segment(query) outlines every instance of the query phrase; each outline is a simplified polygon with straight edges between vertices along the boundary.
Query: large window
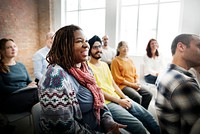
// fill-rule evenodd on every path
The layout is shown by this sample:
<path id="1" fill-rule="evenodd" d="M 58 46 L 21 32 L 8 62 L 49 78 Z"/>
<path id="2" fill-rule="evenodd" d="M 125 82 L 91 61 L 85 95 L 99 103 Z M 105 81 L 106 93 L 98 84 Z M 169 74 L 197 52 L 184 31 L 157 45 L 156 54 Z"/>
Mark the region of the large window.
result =
<path id="1" fill-rule="evenodd" d="M 105 0 L 66 0 L 66 17 L 65 23 L 69 25 L 69 24 L 73 24 L 78 25 L 83 29 L 87 37 L 87 38 L 91 38 L 93 35 L 97 35 L 101 37 L 104 35 L 105 31 Z"/>
<path id="2" fill-rule="evenodd" d="M 173 39 L 178 33 L 179 29 L 180 9 L 180 0 L 125 0 L 121 0 L 121 10 L 120 31 L 120 35 L 119 33 L 120 40 L 124 40 L 128 42 L 130 50 L 129 53 L 131 55 L 144 55 L 146 51 L 145 52 L 146 46 L 147 44 L 150 39 L 153 38 L 157 39 L 159 46 L 159 51 L 165 55 L 171 55 L 170 47 Z"/>
<path id="3" fill-rule="evenodd" d="M 102 36 L 107 33 L 104 32 L 109 31 L 114 37 L 113 42 L 115 49 L 118 42 L 122 40 L 127 41 L 130 49 L 129 51 L 129 55 L 134 55 L 141 56 L 145 54 L 146 45 L 151 38 L 157 39 L 159 46 L 159 51 L 165 55 L 171 55 L 170 47 L 172 41 L 174 37 L 178 34 L 179 30 L 180 10 L 181 0 L 112 0 L 110 3 L 110 0 L 106 1 L 107 0 L 66 0 L 65 2 L 66 8 L 65 12 L 66 16 L 65 24 L 75 24 L 80 26 L 84 30 L 87 37 L 90 38 L 94 35 Z M 116 11 L 112 9 L 114 8 L 118 10 L 115 10 L 120 13 L 114 14 L 110 13 L 110 11 Z M 113 26 L 116 26 L 117 32 L 112 31 Z M 112 2 L 117 2 L 117 4 L 113 4 Z M 109 18 L 109 20 L 105 20 L 105 18 Z"/>

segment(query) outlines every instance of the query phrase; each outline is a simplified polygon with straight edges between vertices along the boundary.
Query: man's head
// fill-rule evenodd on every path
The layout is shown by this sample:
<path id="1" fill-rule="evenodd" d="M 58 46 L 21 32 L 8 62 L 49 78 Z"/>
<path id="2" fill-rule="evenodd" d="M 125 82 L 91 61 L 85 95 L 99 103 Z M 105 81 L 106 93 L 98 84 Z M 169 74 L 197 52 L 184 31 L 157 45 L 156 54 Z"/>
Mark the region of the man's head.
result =
<path id="1" fill-rule="evenodd" d="M 103 44 L 105 47 L 108 46 L 109 39 L 108 35 L 106 35 L 102 37 Z"/>
<path id="2" fill-rule="evenodd" d="M 188 69 L 188 67 L 193 67 L 198 66 L 200 65 L 200 40 L 199 36 L 191 34 L 181 34 L 176 37 L 175 38 L 172 43 L 171 48 L 172 55 L 175 59 L 175 61 L 179 61 L 178 62 L 186 65 L 187 67 L 186 69 Z"/>
<path id="3" fill-rule="evenodd" d="M 46 35 L 46 44 L 48 48 L 52 48 L 51 47 L 53 43 L 54 35 L 56 33 L 52 32 L 48 32 Z"/>
<path id="4" fill-rule="evenodd" d="M 98 36 L 94 35 L 88 42 L 90 46 L 89 54 L 91 57 L 92 58 L 97 59 L 97 60 L 101 58 L 102 50 L 102 44 L 101 40 Z"/>

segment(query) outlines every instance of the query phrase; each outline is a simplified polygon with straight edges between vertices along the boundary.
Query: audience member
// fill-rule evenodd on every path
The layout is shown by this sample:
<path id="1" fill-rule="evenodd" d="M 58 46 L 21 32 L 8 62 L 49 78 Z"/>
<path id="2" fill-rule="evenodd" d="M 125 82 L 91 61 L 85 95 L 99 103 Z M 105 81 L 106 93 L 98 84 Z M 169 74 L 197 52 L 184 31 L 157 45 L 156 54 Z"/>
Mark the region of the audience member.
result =
<path id="1" fill-rule="evenodd" d="M 111 62 L 113 58 L 114 58 L 116 53 L 114 49 L 110 47 L 108 43 L 109 43 L 109 39 L 108 35 L 106 35 L 102 37 L 103 45 L 102 49 L 103 47 L 102 52 L 102 56 L 101 60 L 107 63 L 109 66 L 110 67 Z"/>
<path id="2" fill-rule="evenodd" d="M 111 71 L 113 78 L 118 86 L 119 86 L 123 93 L 127 95 L 128 97 L 142 105 L 144 108 L 148 109 L 149 104 L 152 98 L 152 94 L 150 92 L 146 90 L 144 86 L 143 86 L 139 83 L 139 79 L 137 73 L 136 74 L 136 69 L 133 62 L 128 56 L 128 46 L 126 42 L 122 41 L 118 44 L 116 57 L 112 60 L 111 67 Z"/>
<path id="3" fill-rule="evenodd" d="M 148 111 L 138 104 L 127 97 L 125 95 L 118 86 L 117 86 L 112 77 L 112 75 L 108 66 L 105 62 L 101 61 L 100 62 L 102 51 L 102 43 L 99 37 L 95 35 L 89 40 L 90 48 L 90 60 L 88 64 L 91 68 L 93 72 L 98 85 L 102 90 L 104 94 L 105 100 L 105 102 L 110 110 L 113 116 L 113 119 L 118 122 L 127 125 L 126 131 L 127 129 L 129 132 L 138 134 L 142 134 L 146 133 L 146 131 L 145 126 L 149 132 L 153 134 L 157 134 L 161 132 L 158 125 L 152 116 Z"/>
<path id="4" fill-rule="evenodd" d="M 42 112 L 40 125 L 43 133 L 60 133 L 58 134 L 66 133 L 70 134 L 79 133 L 83 134 L 87 133 L 90 134 L 99 132 L 100 133 L 106 132 L 116 134 L 120 133 L 119 128 L 127 126 L 115 123 L 108 109 L 104 103 L 104 99 L 101 90 L 97 85 L 94 77 L 93 76 L 86 63 L 88 57 L 89 45 L 83 32 L 81 28 L 77 26 L 73 25 L 69 25 L 61 28 L 55 33 L 54 41 L 52 47 L 47 56 L 47 60 L 49 63 L 47 70 L 39 82 L 39 91 L 40 103 L 42 107 Z"/>
<path id="5" fill-rule="evenodd" d="M 18 52 L 18 48 L 17 46 L 12 39 L 2 38 L 0 41 L 0 88 L 1 86 L 0 95 L 0 112 L 5 113 L 17 113 L 31 111 L 32 106 L 38 102 L 38 97 L 37 86 L 35 82 L 32 82 L 27 71 L 25 67 L 22 63 L 16 61 L 15 58 L 17 56 Z"/>
<path id="6" fill-rule="evenodd" d="M 33 55 L 33 60 L 32 58 L 34 66 L 34 70 L 35 82 L 37 82 L 38 84 L 38 82 L 41 78 L 43 74 L 46 70 L 48 64 L 46 60 L 46 56 L 48 53 L 52 45 L 53 41 L 54 32 L 48 32 L 46 35 L 46 43 L 44 47 L 40 49 Z"/>
<path id="7" fill-rule="evenodd" d="M 192 126 L 200 117 L 200 89 L 197 83 L 192 74 L 188 71 L 191 67 L 195 67 L 200 65 L 200 41 L 199 36 L 190 34 L 181 34 L 174 38 L 171 46 L 171 50 L 173 58 L 172 59 L 172 63 L 167 67 L 166 71 L 159 75 L 157 79 L 156 84 L 158 91 L 156 101 L 156 105 L 157 113 L 162 133 L 165 134 L 189 134 Z"/>
<path id="8" fill-rule="evenodd" d="M 164 62 L 162 56 L 158 51 L 158 45 L 157 40 L 153 39 L 150 39 L 147 45 L 146 50 L 147 53 L 144 56 L 144 78 L 146 82 L 151 84 L 155 84 L 155 82 L 159 73 L 164 67 Z"/>
<path id="9" fill-rule="evenodd" d="M 198 66 L 196 67 L 189 68 L 191 69 L 189 70 L 194 76 L 200 88 L 200 66 Z"/>

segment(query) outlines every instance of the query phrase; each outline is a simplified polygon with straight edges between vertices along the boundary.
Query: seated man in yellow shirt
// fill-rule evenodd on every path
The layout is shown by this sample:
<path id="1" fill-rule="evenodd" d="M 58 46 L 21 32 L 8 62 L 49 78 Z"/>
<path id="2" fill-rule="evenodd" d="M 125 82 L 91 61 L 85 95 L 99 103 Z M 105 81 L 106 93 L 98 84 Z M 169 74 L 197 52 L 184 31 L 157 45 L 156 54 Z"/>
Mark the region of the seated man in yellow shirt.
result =
<path id="1" fill-rule="evenodd" d="M 89 41 L 90 47 L 89 53 L 90 57 L 90 61 L 88 63 L 93 72 L 98 85 L 102 90 L 104 94 L 105 99 L 105 103 L 106 103 L 113 116 L 114 120 L 127 126 L 126 130 L 132 133 L 146 134 L 146 129 L 151 133 L 155 134 L 159 134 L 160 132 L 159 127 L 157 123 L 153 117 L 147 110 L 137 103 L 130 99 L 126 96 L 124 94 L 115 83 L 112 77 L 110 70 L 108 66 L 105 62 L 101 61 L 100 60 L 102 52 L 102 45 L 101 40 L 98 36 L 94 35 Z"/>

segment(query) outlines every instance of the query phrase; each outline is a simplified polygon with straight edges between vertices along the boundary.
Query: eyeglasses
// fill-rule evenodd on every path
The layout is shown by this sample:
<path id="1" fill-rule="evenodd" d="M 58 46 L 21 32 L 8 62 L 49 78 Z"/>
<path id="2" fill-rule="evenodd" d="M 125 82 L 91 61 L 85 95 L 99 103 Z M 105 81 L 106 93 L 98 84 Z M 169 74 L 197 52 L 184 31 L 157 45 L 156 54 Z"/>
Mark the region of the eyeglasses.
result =
<path id="1" fill-rule="evenodd" d="M 91 48 L 98 50 L 96 49 L 102 48 L 102 45 L 98 45 L 100 46 L 94 46 Z"/>

